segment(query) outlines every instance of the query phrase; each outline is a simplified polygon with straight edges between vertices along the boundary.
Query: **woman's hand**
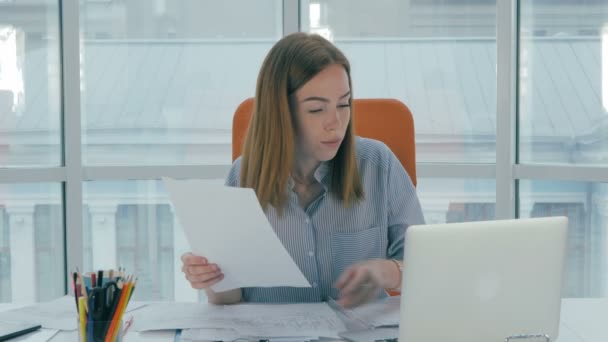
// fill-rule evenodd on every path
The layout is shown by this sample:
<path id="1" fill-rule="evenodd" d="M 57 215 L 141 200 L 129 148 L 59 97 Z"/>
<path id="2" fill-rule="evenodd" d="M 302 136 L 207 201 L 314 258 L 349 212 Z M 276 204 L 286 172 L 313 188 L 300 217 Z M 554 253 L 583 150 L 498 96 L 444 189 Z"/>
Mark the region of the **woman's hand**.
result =
<path id="1" fill-rule="evenodd" d="M 400 272 L 393 261 L 382 259 L 373 259 L 361 262 L 352 265 L 346 269 L 335 284 L 335 286 L 340 292 L 338 303 L 345 307 L 352 307 L 360 305 L 375 299 L 382 290 L 386 288 L 395 288 L 399 286 L 400 282 Z"/>
<path id="2" fill-rule="evenodd" d="M 189 252 L 182 255 L 181 258 L 183 265 L 182 270 L 193 289 L 206 289 L 222 280 L 224 276 L 217 264 L 209 263 L 205 257 L 195 255 Z"/>

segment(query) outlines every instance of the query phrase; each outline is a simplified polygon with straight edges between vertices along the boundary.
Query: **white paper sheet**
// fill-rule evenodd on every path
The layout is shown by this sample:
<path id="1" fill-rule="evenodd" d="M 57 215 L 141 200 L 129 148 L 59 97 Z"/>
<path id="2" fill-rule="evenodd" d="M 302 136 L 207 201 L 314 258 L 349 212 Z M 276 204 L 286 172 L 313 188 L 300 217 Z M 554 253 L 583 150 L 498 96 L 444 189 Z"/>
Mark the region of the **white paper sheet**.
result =
<path id="1" fill-rule="evenodd" d="M 75 300 L 73 296 L 67 295 L 51 301 L 40 303 L 6 311 L 0 313 L 0 319 L 4 318 L 11 321 L 28 323 L 31 322 L 36 322 L 42 325 L 42 328 L 68 331 L 77 329 L 77 312 Z M 134 311 L 140 308 L 145 307 L 145 303 L 138 302 L 136 303 L 128 303 L 127 312 Z"/>
<path id="2" fill-rule="evenodd" d="M 268 340 L 271 342 L 296 342 L 319 341 L 319 336 L 299 336 L 277 337 L 266 337 L 243 336 L 233 329 L 187 329 L 181 331 L 181 341 L 203 342 L 228 341 L 251 341 Z"/>
<path id="3" fill-rule="evenodd" d="M 48 329 L 40 329 L 40 330 L 21 336 L 15 338 L 10 341 L 15 342 L 20 341 L 35 342 L 46 342 L 52 339 L 60 330 Z"/>
<path id="4" fill-rule="evenodd" d="M 325 303 L 281 304 L 244 304 L 217 306 L 200 303 L 168 303 L 150 305 L 134 312 L 134 323 L 133 327 L 136 331 L 197 328 L 222 329 L 233 329 L 241 336 L 313 336 L 338 337 L 338 332 L 345 330 L 345 326 L 329 306 Z"/>
<path id="5" fill-rule="evenodd" d="M 401 296 L 394 296 L 380 299 L 376 301 L 351 309 L 344 310 L 352 317 L 360 320 L 368 324 L 373 328 L 384 327 L 394 327 L 399 325 L 400 319 L 400 308 Z"/>
<path id="6" fill-rule="evenodd" d="M 340 336 L 350 341 L 355 342 L 360 342 L 379 341 L 392 340 L 398 338 L 399 332 L 399 328 L 393 327 L 395 328 L 384 328 L 372 329 L 356 331 L 348 331 L 340 333 Z"/>
<path id="7" fill-rule="evenodd" d="M 182 330 L 181 335 L 181 340 L 184 341 L 233 341 L 243 337 L 243 336 L 233 329 L 209 328 L 197 328 L 195 329 L 186 329 Z"/>
<path id="8" fill-rule="evenodd" d="M 42 325 L 43 328 L 61 330 L 77 330 L 77 313 L 75 300 L 73 296 L 64 296 L 55 300 L 8 311 L 0 313 L 0 321 L 4 316 L 6 320 L 18 322 L 36 322 Z"/>
<path id="9" fill-rule="evenodd" d="M 180 223 L 185 233 L 193 253 L 207 257 L 209 261 L 218 264 L 225 276 L 223 280 L 211 288 L 215 291 L 224 291 L 241 287 L 267 287 L 278 286 L 311 287 L 309 283 L 275 234 L 262 209 L 252 189 L 228 187 L 203 180 L 175 180 L 163 177 L 165 187 L 173 204 Z"/>

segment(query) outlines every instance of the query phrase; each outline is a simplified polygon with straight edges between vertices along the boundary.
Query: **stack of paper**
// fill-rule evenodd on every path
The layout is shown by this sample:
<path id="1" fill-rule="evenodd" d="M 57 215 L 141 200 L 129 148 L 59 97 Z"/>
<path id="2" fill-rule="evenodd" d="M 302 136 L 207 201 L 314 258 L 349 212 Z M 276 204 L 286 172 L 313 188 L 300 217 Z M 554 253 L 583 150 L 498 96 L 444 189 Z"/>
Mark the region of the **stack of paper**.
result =
<path id="1" fill-rule="evenodd" d="M 346 311 L 348 316 L 352 318 L 366 323 L 370 328 L 389 327 L 396 327 L 399 325 L 400 317 L 400 303 L 401 299 L 400 295 L 395 297 L 387 297 L 374 302 L 357 307 Z"/>
<path id="2" fill-rule="evenodd" d="M 332 309 L 325 303 L 279 304 L 244 304 L 220 306 L 192 303 L 167 303 L 150 305 L 135 312 L 133 329 L 139 331 L 173 329 L 197 329 L 190 331 L 184 331 L 182 337 L 194 340 L 233 340 L 239 338 L 279 338 L 283 341 L 300 340 L 314 340 L 320 337 L 338 338 L 338 333 L 345 330 L 345 326 Z"/>
<path id="3" fill-rule="evenodd" d="M 358 342 L 364 342 L 381 340 L 384 341 L 396 341 L 399 333 L 400 307 L 401 297 L 389 297 L 352 309 L 347 309 L 337 306 L 337 303 L 332 302 L 332 306 L 341 314 L 349 330 L 338 334 L 349 341 Z"/>
<path id="4" fill-rule="evenodd" d="M 272 342 L 306 342 L 319 341 L 319 336 L 246 336 L 237 332 L 235 329 L 188 329 L 181 332 L 181 341 L 204 342 L 227 341 L 239 341 L 243 340 L 252 341 L 266 340 Z"/>

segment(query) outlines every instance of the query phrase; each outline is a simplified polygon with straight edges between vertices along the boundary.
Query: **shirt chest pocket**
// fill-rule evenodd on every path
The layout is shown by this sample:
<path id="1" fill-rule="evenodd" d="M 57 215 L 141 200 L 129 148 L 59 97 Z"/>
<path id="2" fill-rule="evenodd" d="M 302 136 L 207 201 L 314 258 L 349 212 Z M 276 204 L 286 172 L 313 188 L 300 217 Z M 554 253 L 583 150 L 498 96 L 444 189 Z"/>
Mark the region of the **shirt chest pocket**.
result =
<path id="1" fill-rule="evenodd" d="M 383 239 L 387 238 L 382 236 L 380 227 L 373 227 L 365 230 L 354 232 L 334 232 L 331 236 L 331 242 L 334 279 L 338 279 L 342 272 L 351 265 L 357 262 L 374 258 L 384 258 L 385 254 L 381 249 Z"/>

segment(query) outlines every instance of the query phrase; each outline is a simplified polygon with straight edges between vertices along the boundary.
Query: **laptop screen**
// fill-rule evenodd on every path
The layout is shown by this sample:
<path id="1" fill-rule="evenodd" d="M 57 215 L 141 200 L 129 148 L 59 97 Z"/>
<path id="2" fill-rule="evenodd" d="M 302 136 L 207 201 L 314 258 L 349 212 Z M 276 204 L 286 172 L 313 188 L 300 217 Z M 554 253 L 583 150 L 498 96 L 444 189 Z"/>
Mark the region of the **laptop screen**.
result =
<path id="1" fill-rule="evenodd" d="M 412 226 L 406 231 L 400 326 L 400 342 L 464 341 L 473 342 L 504 341 L 509 336 L 529 334 L 534 335 L 548 335 L 552 342 L 557 337 L 561 302 L 561 289 L 567 233 L 567 218 L 562 217 L 489 221 L 478 222 Z"/>

